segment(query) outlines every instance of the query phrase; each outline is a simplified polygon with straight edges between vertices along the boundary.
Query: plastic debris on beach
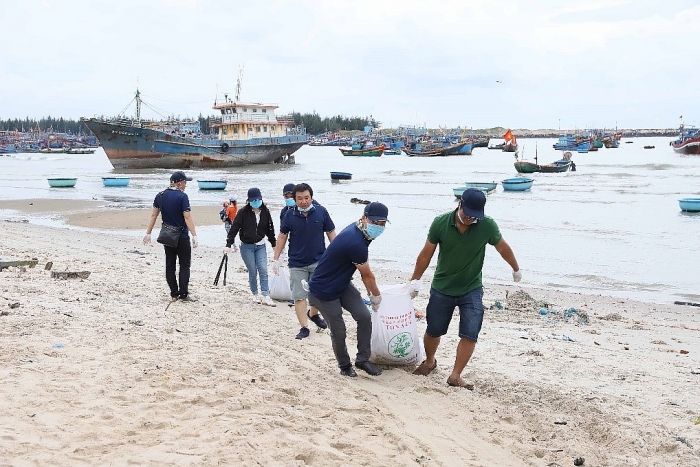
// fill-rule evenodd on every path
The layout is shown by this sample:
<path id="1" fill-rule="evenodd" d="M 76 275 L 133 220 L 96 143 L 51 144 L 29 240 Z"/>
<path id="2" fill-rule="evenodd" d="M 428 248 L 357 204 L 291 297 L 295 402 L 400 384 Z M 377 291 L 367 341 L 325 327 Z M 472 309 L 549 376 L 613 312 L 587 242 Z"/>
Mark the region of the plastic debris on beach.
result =
<path id="1" fill-rule="evenodd" d="M 521 290 L 507 295 L 504 308 L 511 314 L 516 314 L 520 313 L 530 317 L 535 313 L 551 322 L 567 322 L 579 325 L 590 325 L 588 313 L 582 310 L 572 307 L 562 311 L 558 310 L 554 305 L 542 300 L 536 300 L 527 293 Z M 495 304 L 489 309 L 500 309 Z"/>
<path id="2" fill-rule="evenodd" d="M 503 305 L 501 301 L 496 300 L 489 308 L 490 309 L 502 310 L 504 309 Z"/>

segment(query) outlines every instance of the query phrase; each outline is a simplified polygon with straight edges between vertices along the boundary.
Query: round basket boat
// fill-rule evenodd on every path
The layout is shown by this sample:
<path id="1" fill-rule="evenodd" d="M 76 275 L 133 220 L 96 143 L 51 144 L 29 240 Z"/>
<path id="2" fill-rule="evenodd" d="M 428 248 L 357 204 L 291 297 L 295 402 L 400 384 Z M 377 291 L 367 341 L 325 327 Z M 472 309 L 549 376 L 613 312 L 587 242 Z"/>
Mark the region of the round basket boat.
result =
<path id="1" fill-rule="evenodd" d="M 227 182 L 223 180 L 198 180 L 197 182 L 200 190 L 223 190 L 227 187 Z"/>
<path id="2" fill-rule="evenodd" d="M 50 187 L 58 187 L 62 188 L 69 187 L 74 187 L 77 182 L 77 178 L 49 178 L 48 181 Z"/>
<path id="3" fill-rule="evenodd" d="M 681 211 L 692 212 L 700 212 L 700 198 L 684 198 L 678 200 Z"/>
<path id="4" fill-rule="evenodd" d="M 130 179 L 129 177 L 102 177 L 103 182 L 104 186 L 117 187 L 124 187 L 129 185 Z"/>
<path id="5" fill-rule="evenodd" d="M 530 178 L 522 177 L 515 177 L 513 178 L 506 179 L 501 182 L 503 187 L 504 191 L 524 191 L 528 190 L 532 187 L 534 180 Z"/>

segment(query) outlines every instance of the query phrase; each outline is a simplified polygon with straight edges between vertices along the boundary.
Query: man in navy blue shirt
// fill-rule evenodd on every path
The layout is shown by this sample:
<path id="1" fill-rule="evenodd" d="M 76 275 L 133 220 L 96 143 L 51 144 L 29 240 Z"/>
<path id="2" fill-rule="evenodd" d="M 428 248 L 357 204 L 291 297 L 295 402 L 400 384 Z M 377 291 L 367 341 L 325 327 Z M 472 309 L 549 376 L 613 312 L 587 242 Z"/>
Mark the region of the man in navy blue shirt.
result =
<path id="1" fill-rule="evenodd" d="M 324 233 L 331 243 L 336 236 L 335 226 L 326 209 L 319 204 L 313 202 L 313 190 L 308 184 L 302 183 L 295 186 L 291 191 L 296 204 L 288 209 L 282 218 L 279 234 L 273 257 L 273 273 L 279 274 L 279 258 L 289 237 L 289 252 L 290 286 L 296 314 L 301 328 L 295 339 L 302 339 L 309 336 L 308 322 L 307 318 L 312 320 L 320 329 L 326 329 L 327 325 L 315 307 L 307 308 L 307 300 L 308 294 L 302 286 L 302 281 L 308 281 L 314 272 L 322 256 L 326 249 Z"/>
<path id="2" fill-rule="evenodd" d="M 182 171 L 175 171 L 170 178 L 170 186 L 165 190 L 157 194 L 154 200 L 152 211 L 143 240 L 144 245 L 151 244 L 151 233 L 160 213 L 163 223 L 182 229 L 180 240 L 175 248 L 164 245 L 166 260 L 166 280 L 170 289 L 171 300 L 196 301 L 193 297 L 189 295 L 188 285 L 190 276 L 191 254 L 191 248 L 197 248 L 198 244 L 188 196 L 184 192 L 186 188 L 187 181 L 191 181 L 192 177 L 186 177 Z M 176 262 L 179 262 L 179 273 L 176 278 Z M 190 247 L 190 240 L 188 232 L 192 232 L 192 244 Z"/>
<path id="3" fill-rule="evenodd" d="M 362 280 L 368 291 L 372 308 L 376 313 L 381 302 L 381 295 L 368 262 L 368 248 L 371 242 L 382 233 L 388 220 L 388 209 L 383 203 L 373 202 L 366 206 L 362 218 L 341 231 L 327 248 L 309 282 L 309 303 L 318 309 L 329 325 L 333 350 L 342 375 L 352 377 L 358 376 L 353 368 L 346 344 L 346 328 L 342 313 L 345 308 L 357 323 L 357 352 L 355 366 L 374 376 L 381 374 L 382 370 L 370 362 L 372 325 L 370 313 L 360 293 L 351 281 L 356 270 L 360 272 Z"/>

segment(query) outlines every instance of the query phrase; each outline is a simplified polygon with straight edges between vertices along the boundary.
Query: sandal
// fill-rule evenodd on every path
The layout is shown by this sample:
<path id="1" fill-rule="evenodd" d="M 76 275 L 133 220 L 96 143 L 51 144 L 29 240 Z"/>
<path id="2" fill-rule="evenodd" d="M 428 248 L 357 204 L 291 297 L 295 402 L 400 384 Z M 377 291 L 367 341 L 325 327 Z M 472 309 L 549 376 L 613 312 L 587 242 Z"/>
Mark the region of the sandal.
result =
<path id="1" fill-rule="evenodd" d="M 474 390 L 474 385 L 470 383 L 468 383 L 461 379 L 461 378 L 456 381 L 453 381 L 448 378 L 447 382 L 448 386 L 464 388 L 471 391 Z"/>
<path id="2" fill-rule="evenodd" d="M 426 376 L 430 374 L 437 366 L 437 360 L 435 360 L 433 365 L 431 366 L 433 367 L 428 367 L 425 360 L 413 371 L 414 376 L 415 375 L 419 375 Z"/>

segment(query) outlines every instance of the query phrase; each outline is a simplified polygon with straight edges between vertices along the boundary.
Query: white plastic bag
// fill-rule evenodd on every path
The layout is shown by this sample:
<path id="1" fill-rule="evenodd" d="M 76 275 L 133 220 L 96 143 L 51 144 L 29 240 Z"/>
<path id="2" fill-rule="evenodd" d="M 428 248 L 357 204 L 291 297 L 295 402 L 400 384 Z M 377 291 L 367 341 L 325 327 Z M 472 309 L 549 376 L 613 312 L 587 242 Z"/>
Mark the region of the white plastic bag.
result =
<path id="1" fill-rule="evenodd" d="M 269 294 L 272 299 L 280 301 L 288 301 L 292 300 L 292 295 L 290 285 L 290 280 L 289 269 L 286 267 L 280 266 L 278 275 L 276 275 L 270 270 L 268 281 L 269 289 Z"/>
<path id="2" fill-rule="evenodd" d="M 380 287 L 382 299 L 378 312 L 372 313 L 371 361 L 381 364 L 398 365 L 410 365 L 419 363 L 422 359 L 422 349 L 417 327 L 417 323 L 411 297 L 411 293 L 418 285 L 410 283 L 384 287 Z"/>

